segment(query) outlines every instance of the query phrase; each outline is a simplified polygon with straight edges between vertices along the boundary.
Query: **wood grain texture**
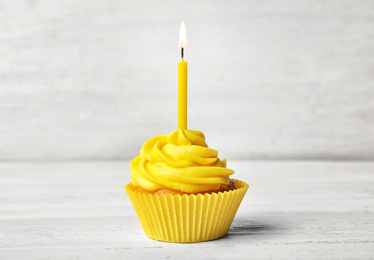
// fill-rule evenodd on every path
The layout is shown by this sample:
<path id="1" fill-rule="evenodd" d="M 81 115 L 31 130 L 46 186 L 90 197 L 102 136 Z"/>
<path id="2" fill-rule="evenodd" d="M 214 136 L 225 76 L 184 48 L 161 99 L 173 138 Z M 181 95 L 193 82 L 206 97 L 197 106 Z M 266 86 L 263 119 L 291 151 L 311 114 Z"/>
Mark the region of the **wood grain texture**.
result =
<path id="1" fill-rule="evenodd" d="M 374 33 L 374 2 L 370 0 L 317 1 L 313 0 L 257 1 L 175 1 L 151 2 L 143 0 L 76 1 L 72 0 L 58 1 L 27 0 L 23 1 L 0 1 L 0 160 L 124 159 L 134 157 L 145 140 L 156 134 L 170 133 L 177 125 L 177 63 L 180 59 L 177 44 L 180 20 L 186 20 L 188 43 L 186 59 L 189 63 L 189 128 L 206 132 L 208 144 L 233 158 L 274 159 L 374 159 Z"/>
<path id="2" fill-rule="evenodd" d="M 263 162 L 235 161 L 228 164 L 236 170 L 235 177 L 249 182 L 250 188 L 228 233 L 224 238 L 209 242 L 190 244 L 178 244 L 153 241 L 145 236 L 123 187 L 129 180 L 128 162 L 86 162 L 64 163 L 0 163 L 0 259 L 175 259 L 270 259 L 372 259 L 374 252 L 374 163 L 352 162 L 348 163 L 324 162 Z"/>

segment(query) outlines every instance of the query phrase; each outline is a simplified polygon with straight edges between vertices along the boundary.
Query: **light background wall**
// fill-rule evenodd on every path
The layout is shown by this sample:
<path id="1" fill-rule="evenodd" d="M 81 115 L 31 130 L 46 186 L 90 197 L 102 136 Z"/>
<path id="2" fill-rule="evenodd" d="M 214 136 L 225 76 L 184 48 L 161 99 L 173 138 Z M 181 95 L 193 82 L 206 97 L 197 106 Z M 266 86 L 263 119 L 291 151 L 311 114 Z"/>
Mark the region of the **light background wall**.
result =
<path id="1" fill-rule="evenodd" d="M 374 0 L 352 0 L 332 1 L 328 0 L 240 1 L 157 1 L 99 0 L 81 1 L 72 0 L 56 1 L 29 0 L 22 1 L 2 0 L 0 4 L 0 160 L 59 160 L 122 159 L 136 156 L 143 142 L 154 135 L 168 133 L 177 127 L 177 66 L 180 56 L 177 46 L 179 26 L 182 19 L 186 20 L 188 45 L 185 58 L 189 63 L 189 128 L 203 131 L 210 147 L 218 149 L 220 157 L 231 159 L 374 159 Z"/>

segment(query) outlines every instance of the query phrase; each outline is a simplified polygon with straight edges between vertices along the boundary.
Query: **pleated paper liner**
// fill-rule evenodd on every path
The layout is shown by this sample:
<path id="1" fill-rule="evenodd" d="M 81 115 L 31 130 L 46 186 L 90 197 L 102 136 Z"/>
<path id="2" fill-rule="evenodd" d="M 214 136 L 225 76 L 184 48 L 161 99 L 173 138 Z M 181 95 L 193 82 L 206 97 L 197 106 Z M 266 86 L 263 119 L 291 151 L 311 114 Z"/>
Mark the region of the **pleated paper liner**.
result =
<path id="1" fill-rule="evenodd" d="M 248 188 L 248 184 L 242 181 L 234 180 L 236 186 L 235 190 L 217 193 L 192 195 L 158 195 L 146 194 L 133 190 L 126 184 L 125 189 L 134 207 L 146 235 L 153 239 L 168 242 L 176 242 L 185 243 L 198 242 L 216 239 L 225 235 L 228 231 L 242 200 Z"/>

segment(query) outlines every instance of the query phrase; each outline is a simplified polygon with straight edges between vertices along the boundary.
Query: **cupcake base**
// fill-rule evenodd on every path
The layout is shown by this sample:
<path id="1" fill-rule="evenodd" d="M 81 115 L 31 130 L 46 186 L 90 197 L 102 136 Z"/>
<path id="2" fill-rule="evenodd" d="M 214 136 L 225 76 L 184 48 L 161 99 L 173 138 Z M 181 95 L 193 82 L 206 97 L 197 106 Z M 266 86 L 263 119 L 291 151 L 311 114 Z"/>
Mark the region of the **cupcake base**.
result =
<path id="1" fill-rule="evenodd" d="M 244 196 L 248 188 L 248 184 L 242 181 L 237 180 L 233 180 L 237 189 L 229 191 L 208 194 L 174 195 L 147 195 L 131 189 L 130 185 L 126 185 L 125 189 L 134 207 L 146 235 L 151 238 L 159 241 L 172 242 L 187 243 L 207 241 L 216 239 L 226 235 Z"/>

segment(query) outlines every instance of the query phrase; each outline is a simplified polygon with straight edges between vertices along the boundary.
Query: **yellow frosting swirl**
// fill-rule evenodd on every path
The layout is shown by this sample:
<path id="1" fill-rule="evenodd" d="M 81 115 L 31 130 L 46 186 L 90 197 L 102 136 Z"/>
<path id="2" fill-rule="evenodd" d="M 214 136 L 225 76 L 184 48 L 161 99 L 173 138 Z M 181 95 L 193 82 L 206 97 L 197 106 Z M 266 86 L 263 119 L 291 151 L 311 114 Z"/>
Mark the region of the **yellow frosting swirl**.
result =
<path id="1" fill-rule="evenodd" d="M 131 183 L 135 186 L 139 186 L 150 191 L 155 191 L 161 189 L 170 189 L 190 193 L 194 193 L 220 189 L 221 185 L 229 185 L 230 181 L 229 176 L 235 172 L 233 170 L 226 168 L 226 159 L 222 160 L 217 158 L 218 154 L 216 150 L 209 148 L 205 142 L 205 136 L 201 131 L 178 129 L 167 135 L 160 135 L 152 138 L 145 142 L 140 152 L 140 155 L 133 159 L 130 164 L 131 176 Z"/>

